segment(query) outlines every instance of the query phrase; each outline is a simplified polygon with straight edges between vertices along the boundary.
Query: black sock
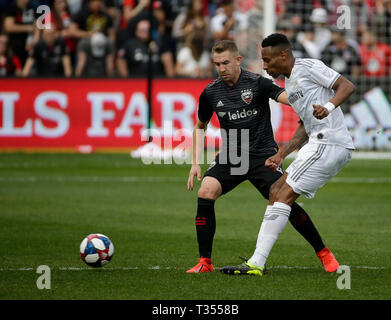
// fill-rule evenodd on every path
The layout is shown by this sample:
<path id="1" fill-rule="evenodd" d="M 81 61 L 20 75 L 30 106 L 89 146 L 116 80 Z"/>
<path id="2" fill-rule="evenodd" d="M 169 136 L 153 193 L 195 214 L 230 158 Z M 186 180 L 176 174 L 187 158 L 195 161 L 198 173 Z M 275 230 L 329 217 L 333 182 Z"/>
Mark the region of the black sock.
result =
<path id="1" fill-rule="evenodd" d="M 289 220 L 295 229 L 309 242 L 316 252 L 318 252 L 324 248 L 325 246 L 317 230 L 312 222 L 310 218 L 303 208 L 295 202 L 292 206 L 291 214 L 290 215 Z"/>
<path id="2" fill-rule="evenodd" d="M 195 221 L 197 237 L 199 247 L 199 251 L 200 257 L 211 258 L 213 241 L 214 236 L 216 228 L 216 224 L 214 206 L 215 201 L 210 199 L 198 198 L 197 215 Z"/>

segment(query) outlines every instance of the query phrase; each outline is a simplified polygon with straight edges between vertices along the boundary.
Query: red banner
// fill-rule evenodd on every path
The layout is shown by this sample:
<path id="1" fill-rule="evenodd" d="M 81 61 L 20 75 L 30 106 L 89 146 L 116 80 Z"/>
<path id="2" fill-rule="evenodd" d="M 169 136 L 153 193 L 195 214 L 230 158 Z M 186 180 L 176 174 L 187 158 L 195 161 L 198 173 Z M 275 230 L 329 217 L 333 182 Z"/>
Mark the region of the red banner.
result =
<path id="1" fill-rule="evenodd" d="M 135 149 L 146 142 L 141 132 L 147 127 L 148 104 L 147 99 L 147 81 L 142 79 L 0 79 L 0 149 L 77 148 L 84 146 L 89 146 L 94 149 Z M 161 79 L 153 81 L 152 100 L 152 133 L 167 134 L 167 130 L 172 132 L 181 131 L 181 135 L 190 136 L 197 118 L 198 97 L 210 80 Z M 277 141 L 284 142 L 290 139 L 297 126 L 297 117 L 291 108 L 272 102 L 273 125 Z M 219 124 L 215 115 L 208 129 L 208 137 L 219 137 Z"/>

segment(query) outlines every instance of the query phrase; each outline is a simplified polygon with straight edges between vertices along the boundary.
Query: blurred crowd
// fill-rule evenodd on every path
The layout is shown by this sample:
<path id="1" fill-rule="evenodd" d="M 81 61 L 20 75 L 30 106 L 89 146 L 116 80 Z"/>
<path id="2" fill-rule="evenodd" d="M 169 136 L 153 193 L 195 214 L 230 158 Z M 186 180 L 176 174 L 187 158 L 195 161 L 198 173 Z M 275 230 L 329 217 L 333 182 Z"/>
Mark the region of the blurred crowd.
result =
<path id="1" fill-rule="evenodd" d="M 186 77 L 199 78 L 216 76 L 210 57 L 210 48 L 216 40 L 231 39 L 236 41 L 244 58 L 242 67 L 255 72 L 262 72 L 262 66 L 259 57 L 259 44 L 263 37 L 264 0 L 158 0 L 0 0 L 0 76 L 7 77 L 15 76 L 22 77 L 36 76 L 43 77 L 145 77 L 150 69 L 155 77 Z M 275 0 L 276 22 L 276 31 L 284 33 L 292 42 L 295 56 L 321 59 L 328 65 L 345 76 L 385 77 L 391 75 L 391 0 Z"/>

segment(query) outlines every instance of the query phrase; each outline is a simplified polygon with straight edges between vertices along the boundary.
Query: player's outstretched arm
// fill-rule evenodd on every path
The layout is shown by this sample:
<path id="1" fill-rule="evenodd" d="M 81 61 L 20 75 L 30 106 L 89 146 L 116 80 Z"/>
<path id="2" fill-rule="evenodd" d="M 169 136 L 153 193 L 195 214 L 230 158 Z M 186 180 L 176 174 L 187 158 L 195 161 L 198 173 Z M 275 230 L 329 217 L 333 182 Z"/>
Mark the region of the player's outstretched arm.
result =
<path id="1" fill-rule="evenodd" d="M 277 101 L 286 105 L 290 106 L 290 101 L 289 103 L 288 97 L 286 91 L 284 91 L 278 96 Z"/>
<path id="2" fill-rule="evenodd" d="M 296 131 L 294 135 L 289 142 L 282 147 L 276 154 L 268 158 L 265 162 L 265 166 L 272 170 L 272 171 L 276 171 L 278 167 L 280 167 L 283 161 L 289 154 L 298 149 L 308 140 L 308 136 L 305 130 L 304 126 L 302 122 L 300 122 L 300 125 Z"/>
<path id="3" fill-rule="evenodd" d="M 201 179 L 202 171 L 200 165 L 203 155 L 204 143 L 205 133 L 208 123 L 209 122 L 203 122 L 198 120 L 194 128 L 193 133 L 193 142 L 192 165 L 190 170 L 188 179 L 187 184 L 187 190 L 193 190 L 194 186 L 194 179 L 196 176 L 199 182 Z"/>
<path id="4" fill-rule="evenodd" d="M 332 88 L 335 92 L 334 97 L 327 103 L 323 106 L 313 104 L 314 109 L 313 114 L 317 119 L 322 119 L 328 116 L 329 113 L 334 109 L 339 106 L 348 99 L 350 95 L 354 92 L 355 88 L 354 84 L 344 77 L 340 76 L 335 82 Z"/>

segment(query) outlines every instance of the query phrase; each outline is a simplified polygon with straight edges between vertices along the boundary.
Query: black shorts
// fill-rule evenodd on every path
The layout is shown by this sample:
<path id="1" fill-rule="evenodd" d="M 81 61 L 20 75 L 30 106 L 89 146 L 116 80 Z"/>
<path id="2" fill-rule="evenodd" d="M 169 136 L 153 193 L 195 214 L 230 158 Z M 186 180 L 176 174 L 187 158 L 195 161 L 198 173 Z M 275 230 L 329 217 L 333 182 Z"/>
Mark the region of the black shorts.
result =
<path id="1" fill-rule="evenodd" d="M 209 168 L 205 171 L 204 177 L 208 176 L 215 178 L 220 182 L 222 189 L 222 194 L 226 194 L 244 181 L 249 180 L 257 189 L 261 193 L 265 199 L 269 199 L 269 190 L 272 184 L 281 177 L 283 173 L 282 169 L 274 172 L 264 166 L 265 162 L 267 158 L 250 158 L 249 163 L 249 168 L 247 173 L 243 175 L 232 175 L 231 172 L 232 164 L 223 164 L 219 163 L 219 155 L 217 155 L 215 160 L 211 164 Z"/>

